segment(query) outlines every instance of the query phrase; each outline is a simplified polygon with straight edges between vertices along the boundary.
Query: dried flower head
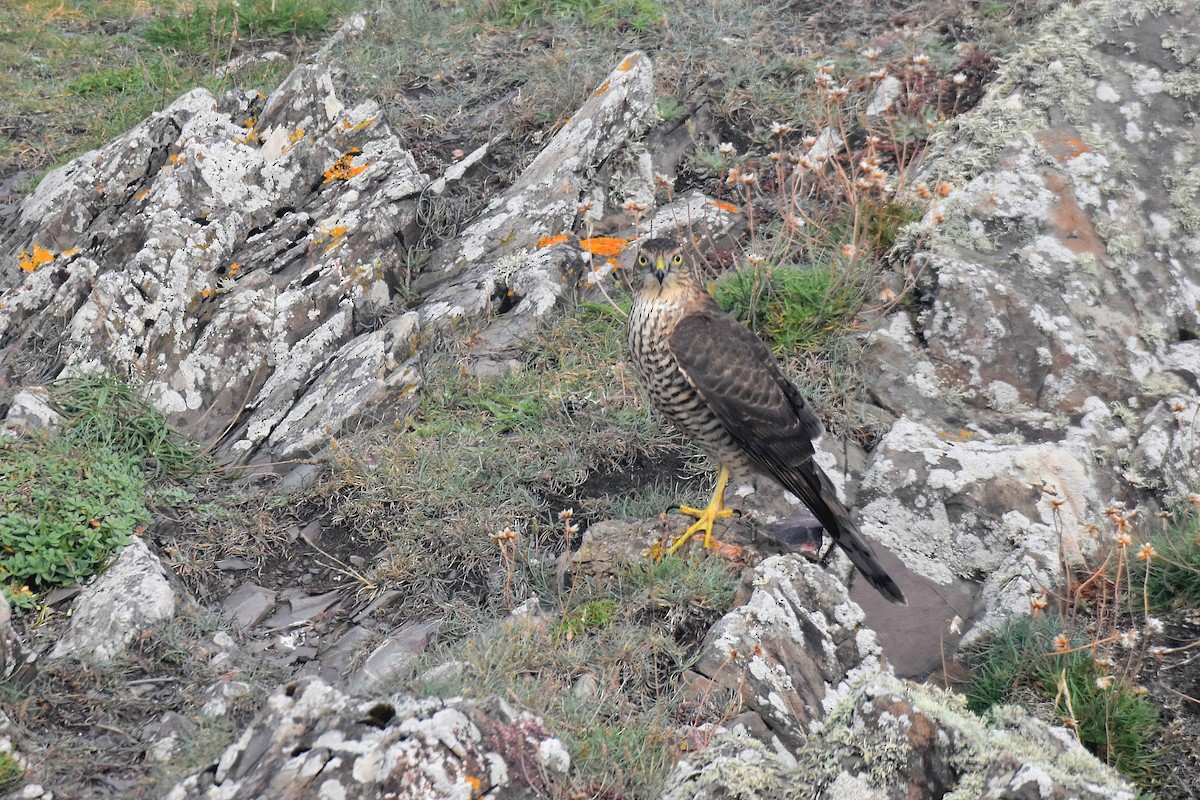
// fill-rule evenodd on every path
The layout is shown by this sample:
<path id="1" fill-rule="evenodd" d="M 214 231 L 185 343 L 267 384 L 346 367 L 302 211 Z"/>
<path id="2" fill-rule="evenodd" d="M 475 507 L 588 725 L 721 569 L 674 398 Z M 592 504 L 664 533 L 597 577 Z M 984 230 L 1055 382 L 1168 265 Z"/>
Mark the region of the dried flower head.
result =
<path id="1" fill-rule="evenodd" d="M 1156 557 L 1157 553 L 1154 547 L 1149 543 L 1144 543 L 1140 549 L 1137 556 L 1138 560 L 1145 561 L 1149 561 Z"/>
<path id="2" fill-rule="evenodd" d="M 1117 636 L 1117 643 L 1122 647 L 1129 649 L 1136 647 L 1140 638 L 1140 633 L 1135 627 L 1123 632 Z"/>
<path id="3" fill-rule="evenodd" d="M 1059 633 L 1053 640 L 1056 653 L 1062 654 L 1067 652 L 1070 648 L 1070 643 L 1069 639 L 1065 633 Z"/>

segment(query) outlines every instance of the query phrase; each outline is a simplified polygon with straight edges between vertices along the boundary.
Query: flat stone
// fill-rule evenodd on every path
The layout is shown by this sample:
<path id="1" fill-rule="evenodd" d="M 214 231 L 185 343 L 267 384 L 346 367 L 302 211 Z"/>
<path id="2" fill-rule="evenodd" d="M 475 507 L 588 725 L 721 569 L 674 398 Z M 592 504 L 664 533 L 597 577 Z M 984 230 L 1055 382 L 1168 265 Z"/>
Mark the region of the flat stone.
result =
<path id="1" fill-rule="evenodd" d="M 358 671 L 349 680 L 350 691 L 355 694 L 364 694 L 379 690 L 384 683 L 394 677 L 428 647 L 441 623 L 441 618 L 416 623 L 405 627 L 388 637 L 375 648 Z"/>
<path id="2" fill-rule="evenodd" d="M 226 616 L 230 617 L 239 628 L 246 629 L 258 624 L 276 607 L 277 592 L 252 583 L 244 583 L 224 601 L 223 607 Z"/>

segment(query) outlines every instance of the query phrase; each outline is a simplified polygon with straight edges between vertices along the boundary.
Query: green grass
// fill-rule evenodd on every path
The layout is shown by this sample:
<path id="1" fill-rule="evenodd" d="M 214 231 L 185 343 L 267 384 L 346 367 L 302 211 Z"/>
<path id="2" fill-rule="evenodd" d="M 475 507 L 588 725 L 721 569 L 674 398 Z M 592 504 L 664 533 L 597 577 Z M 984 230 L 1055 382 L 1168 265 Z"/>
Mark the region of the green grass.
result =
<path id="1" fill-rule="evenodd" d="M 668 9 L 653 0 L 497 0 L 484 6 L 490 10 L 493 18 L 507 25 L 520 26 L 535 26 L 556 19 L 579 22 L 588 27 L 611 29 L 626 26 L 636 31 L 649 31 L 661 26 Z"/>
<path id="2" fill-rule="evenodd" d="M 22 778 L 24 771 L 10 752 L 0 752 L 0 788 L 5 788 L 15 783 Z"/>
<path id="3" fill-rule="evenodd" d="M 1150 610 L 1161 612 L 1200 607 L 1200 514 L 1193 511 L 1184 516 L 1182 521 L 1164 533 L 1152 537 L 1149 542 L 1157 555 L 1149 560 L 1133 560 L 1130 565 L 1129 585 L 1131 606 L 1142 610 L 1147 603 Z"/>
<path id="4" fill-rule="evenodd" d="M 309 38 L 327 33 L 338 16 L 354 5 L 346 0 L 244 0 L 236 5 L 230 0 L 207 0 L 190 6 L 181 6 L 157 15 L 139 34 L 150 44 L 182 53 L 205 56 L 217 49 L 231 49 L 235 42 L 243 40 L 268 40 L 288 37 Z"/>
<path id="5" fill-rule="evenodd" d="M 863 290 L 854 274 L 840 271 L 834 266 L 815 266 L 803 268 L 786 265 L 776 266 L 763 265 L 758 269 L 751 267 L 725 274 L 716 284 L 716 298 L 723 308 L 752 327 L 779 351 L 788 352 L 801 348 L 817 347 L 849 322 L 861 304 Z"/>
<path id="6" fill-rule="evenodd" d="M 1074 652 L 1059 653 L 1055 640 L 1061 631 L 1060 619 L 1046 614 L 1035 619 L 1024 617 L 1010 621 L 990 639 L 962 655 L 973 675 L 966 689 L 969 708 L 982 714 L 994 705 L 1010 703 L 1022 698 L 1030 705 L 1044 705 L 1057 723 L 1073 718 L 1079 739 L 1092 753 L 1148 790 L 1156 786 L 1159 755 L 1155 741 L 1161 733 L 1157 708 L 1126 679 L 1118 675 L 1110 675 L 1099 666 L 1085 636 L 1067 634 L 1067 649 Z"/>
<path id="7" fill-rule="evenodd" d="M 231 3 L 226 0 L 148 3 L 141 0 L 96 0 L 66 3 L 55 0 L 27 0 L 0 4 L 0 104 L 0 175 L 23 170 L 38 172 L 111 140 L 192 88 L 203 86 L 218 92 L 239 86 L 272 89 L 292 66 L 287 61 L 252 65 L 229 76 L 216 73 L 234 55 L 277 49 L 298 51 L 306 39 L 326 34 L 335 28 L 340 17 L 356 5 L 354 0 L 243 0 L 237 15 L 237 37 L 233 35 Z"/>
<path id="8" fill-rule="evenodd" d="M 95 574 L 134 534 L 150 523 L 146 502 L 148 479 L 195 476 L 205 463 L 132 388 L 108 376 L 95 374 L 67 379 L 51 386 L 51 402 L 62 417 L 63 429 L 59 436 L 28 438 L 0 442 L 0 583 L 16 606 L 27 609 L 35 604 L 35 594 L 57 586 L 73 585 Z"/>

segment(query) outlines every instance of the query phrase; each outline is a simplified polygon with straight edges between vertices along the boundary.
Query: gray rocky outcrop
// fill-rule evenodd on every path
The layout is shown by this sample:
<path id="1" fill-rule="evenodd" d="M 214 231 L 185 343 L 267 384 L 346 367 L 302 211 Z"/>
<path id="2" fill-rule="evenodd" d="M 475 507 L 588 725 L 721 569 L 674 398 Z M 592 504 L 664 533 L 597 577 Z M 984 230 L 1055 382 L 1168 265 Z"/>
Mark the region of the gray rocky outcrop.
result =
<path id="1" fill-rule="evenodd" d="M 407 798 L 423 800 L 481 797 L 510 798 L 545 797 L 565 790 L 570 758 L 565 747 L 531 715 L 515 711 L 498 699 L 480 701 L 425 699 L 398 696 L 364 701 L 353 699 L 318 679 L 306 679 L 274 691 L 263 713 L 211 767 L 177 785 L 166 796 L 167 800 L 250 800 L 260 798 Z"/>
<path id="2" fill-rule="evenodd" d="M 751 711 L 761 719 L 779 745 L 790 750 L 805 742 L 810 725 L 821 718 L 848 681 L 884 670 L 875 633 L 864 626 L 864 612 L 847 597 L 844 585 L 828 572 L 798 555 L 770 557 L 753 570 L 752 591 L 747 601 L 727 614 L 711 628 L 692 668 L 699 678 L 690 680 L 694 689 L 702 682 L 704 693 L 717 686 L 737 693 L 743 700 L 739 712 Z"/>
<path id="3" fill-rule="evenodd" d="M 1013 611 L 1027 611 L 1029 592 L 1053 586 L 1060 576 L 1060 540 L 1067 563 L 1077 563 L 1096 546 L 1092 532 L 1109 530 L 1102 513 L 1114 501 L 1164 503 L 1192 491 L 1200 455 L 1197 446 L 1200 302 L 1193 134 L 1197 78 L 1189 33 L 1197 22 L 1195 5 L 1184 3 L 1128 4 L 1097 0 L 1061 8 L 1044 23 L 1035 40 L 1012 56 L 978 109 L 962 117 L 931 164 L 955 190 L 911 232 L 904 268 L 921 273 L 916 306 L 882 320 L 867 349 L 864 371 L 874 401 L 900 419 L 883 437 L 864 476 L 858 500 L 866 530 L 898 553 L 908 567 L 950 591 L 964 580 L 983 585 L 967 611 L 982 605 L 977 633 Z"/>
<path id="4" fill-rule="evenodd" d="M 1070 731 L 1040 723 L 1015 706 L 997 708 L 990 723 L 969 712 L 962 697 L 925 685 L 879 676 L 856 684 L 812 731 L 805 744 L 792 752 L 780 754 L 736 730 L 719 734 L 705 751 L 680 761 L 668 782 L 663 800 L 715 800 L 719 798 L 788 798 L 800 796 L 824 800 L 898 800 L 933 797 L 955 800 L 1009 799 L 1046 800 L 1134 800 L 1135 790 L 1085 751 Z"/>

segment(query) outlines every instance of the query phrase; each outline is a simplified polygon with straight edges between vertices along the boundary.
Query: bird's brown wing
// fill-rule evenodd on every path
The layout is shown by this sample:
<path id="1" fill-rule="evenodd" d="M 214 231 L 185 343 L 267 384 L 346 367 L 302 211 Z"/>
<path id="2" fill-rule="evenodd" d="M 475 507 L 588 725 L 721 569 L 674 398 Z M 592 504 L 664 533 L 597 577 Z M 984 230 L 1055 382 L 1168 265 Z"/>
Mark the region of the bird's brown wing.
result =
<path id="1" fill-rule="evenodd" d="M 714 309 L 700 311 L 684 316 L 669 335 L 668 344 L 681 370 L 712 412 L 747 455 L 769 474 L 775 472 L 772 466 L 786 471 L 810 460 L 814 452 L 812 441 L 823 433 L 820 420 L 804 397 L 784 375 L 773 354 L 754 333 L 723 312 Z"/>

